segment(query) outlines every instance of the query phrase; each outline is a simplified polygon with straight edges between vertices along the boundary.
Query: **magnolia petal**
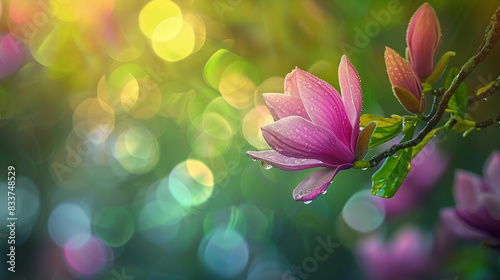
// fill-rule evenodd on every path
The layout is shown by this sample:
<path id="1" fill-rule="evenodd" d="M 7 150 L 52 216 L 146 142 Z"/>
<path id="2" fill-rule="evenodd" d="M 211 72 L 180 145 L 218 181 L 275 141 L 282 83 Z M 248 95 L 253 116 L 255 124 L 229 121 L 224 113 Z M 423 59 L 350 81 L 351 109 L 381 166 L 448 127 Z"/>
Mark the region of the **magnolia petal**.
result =
<path id="1" fill-rule="evenodd" d="M 345 146 L 349 147 L 352 129 L 341 98 L 339 93 L 330 85 L 313 75 L 297 68 L 296 70 L 298 90 L 306 111 L 311 121 L 319 126 L 327 128 L 334 133 L 337 137 Z"/>
<path id="2" fill-rule="evenodd" d="M 500 195 L 500 152 L 498 151 L 494 151 L 488 159 L 484 167 L 483 173 L 486 180 L 496 191 L 497 194 Z"/>
<path id="3" fill-rule="evenodd" d="M 425 103 L 420 104 L 420 102 L 422 95 L 422 90 L 419 77 L 418 77 L 410 63 L 403 58 L 396 52 L 392 49 L 386 46 L 385 55 L 384 53 L 387 70 L 388 75 L 392 86 L 395 87 L 396 86 L 404 89 L 408 91 L 413 95 L 420 105 L 416 108 L 421 112 L 425 109 Z"/>
<path id="4" fill-rule="evenodd" d="M 302 101 L 294 96 L 290 96 L 289 94 L 271 93 L 265 93 L 262 95 L 265 102 L 273 117 L 274 121 L 290 116 L 300 116 L 306 119 L 310 119 L 306 112 L 303 105 Z"/>
<path id="5" fill-rule="evenodd" d="M 273 93 L 264 93 L 263 98 L 273 117 L 274 121 L 290 116 L 300 116 L 304 118 L 309 120 L 309 117 L 306 112 L 303 104 L 300 98 L 297 83 L 297 68 L 291 72 L 286 75 L 284 84 L 285 90 L 285 94 Z"/>
<path id="6" fill-rule="evenodd" d="M 409 112 L 417 114 L 423 111 L 419 109 L 419 102 L 412 93 L 411 93 L 407 90 L 401 87 L 395 86 L 393 88 L 393 92 L 396 97 L 406 110 L 410 111 Z"/>
<path id="7" fill-rule="evenodd" d="M 272 95 L 282 95 L 284 94 L 270 93 L 266 93 L 262 95 L 268 109 L 274 121 L 276 121 L 280 119 L 279 115 L 278 114 L 274 108 L 272 104 L 273 102 L 266 99 L 273 99 L 272 97 L 270 98 L 267 96 Z"/>
<path id="8" fill-rule="evenodd" d="M 339 171 L 353 167 L 353 164 L 348 163 L 340 165 L 335 169 L 327 168 L 319 170 L 311 174 L 305 179 L 294 189 L 293 193 L 293 197 L 295 201 L 309 201 L 314 199 L 325 191 L 335 176 Z"/>
<path id="9" fill-rule="evenodd" d="M 482 179 L 478 176 L 472 173 L 466 172 L 459 169 L 455 174 L 455 183 L 454 194 L 457 205 L 466 210 L 470 212 L 474 212 L 478 210 L 480 206 L 479 201 L 479 197 L 481 190 Z"/>
<path id="10" fill-rule="evenodd" d="M 484 193 L 481 198 L 481 203 L 486 209 L 489 215 L 494 219 L 498 221 L 497 223 L 497 227 L 500 228 L 500 196 L 489 193 Z"/>
<path id="11" fill-rule="evenodd" d="M 496 236 L 496 237 L 500 238 L 500 221 L 493 218 L 490 214 L 486 207 L 482 206 L 477 212 L 470 212 L 466 210 L 459 208 L 455 208 L 455 212 L 459 218 L 472 227 L 476 228 L 487 233 L 492 236 Z M 481 198 L 481 202 L 483 202 L 483 198 Z"/>
<path id="12" fill-rule="evenodd" d="M 467 223 L 462 220 L 457 214 L 453 208 L 447 208 L 440 211 L 440 217 L 442 221 L 450 231 L 459 236 L 466 239 L 473 240 L 477 240 L 488 239 L 491 237 L 487 233 L 483 231 L 471 226 Z"/>
<path id="13" fill-rule="evenodd" d="M 277 168 L 288 171 L 296 171 L 301 170 L 318 167 L 328 167 L 332 168 L 337 166 L 324 163 L 318 160 L 314 159 L 302 159 L 289 157 L 282 155 L 277 152 L 273 150 L 268 150 L 264 151 L 249 151 L 245 153 L 253 158 L 253 159 L 268 163 Z"/>
<path id="14" fill-rule="evenodd" d="M 415 13 L 411 19 L 407 31 L 408 58 L 413 67 L 420 78 L 425 78 L 432 74 L 434 67 L 434 62 L 437 50 L 440 43 L 441 31 L 439 22 L 433 8 L 428 3 L 424 3 Z"/>
<path id="15" fill-rule="evenodd" d="M 374 120 L 365 126 L 363 130 L 360 131 L 359 136 L 357 140 L 355 153 L 354 158 L 355 161 L 363 159 L 368 151 L 369 143 L 370 145 L 370 140 L 377 126 L 377 124 Z"/>
<path id="16" fill-rule="evenodd" d="M 353 155 L 345 145 L 337 139 L 335 135 L 329 130 L 301 117 L 295 116 L 291 116 L 263 126 L 261 128 L 264 138 L 269 145 L 275 150 L 281 154 L 286 156 L 307 159 L 316 159 L 327 163 L 336 165 L 353 161 Z"/>
<path id="17" fill-rule="evenodd" d="M 352 127 L 351 141 L 350 145 L 351 151 L 354 152 L 356 145 L 359 132 L 359 123 L 362 106 L 362 97 L 360 79 L 356 70 L 345 54 L 344 56 L 343 54 L 339 67 L 338 73 L 343 102 Z"/>

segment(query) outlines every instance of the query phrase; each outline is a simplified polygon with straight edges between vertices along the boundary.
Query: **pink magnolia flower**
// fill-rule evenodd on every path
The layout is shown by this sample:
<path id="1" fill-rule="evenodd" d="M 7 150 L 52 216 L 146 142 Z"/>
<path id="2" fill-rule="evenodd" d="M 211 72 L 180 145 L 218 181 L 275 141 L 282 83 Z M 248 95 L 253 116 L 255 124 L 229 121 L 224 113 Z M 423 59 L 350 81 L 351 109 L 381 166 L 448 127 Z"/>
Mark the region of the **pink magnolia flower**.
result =
<path id="1" fill-rule="evenodd" d="M 434 68 L 435 57 L 440 43 L 441 31 L 439 22 L 433 8 L 428 3 L 424 3 L 415 13 L 410 21 L 407 31 L 408 59 L 411 64 L 420 78 L 423 79 L 431 75 Z"/>
<path id="2" fill-rule="evenodd" d="M 371 279 L 378 280 L 398 280 L 403 279 L 410 280 L 425 279 L 433 270 L 437 261 L 441 258 L 440 253 L 437 252 L 434 240 L 413 227 L 407 227 L 398 231 L 392 240 L 385 242 L 381 236 L 372 236 L 364 240 L 358 245 L 357 252 L 357 257 L 358 261 L 366 275 Z"/>
<path id="3" fill-rule="evenodd" d="M 422 95 L 422 89 L 419 78 L 409 62 L 400 56 L 397 52 L 387 46 L 384 54 L 388 75 L 395 95 L 403 106 L 410 112 L 417 114 L 423 112 L 425 108 L 425 100 Z"/>
<path id="4" fill-rule="evenodd" d="M 500 151 L 494 151 L 483 168 L 484 181 L 480 176 L 461 170 L 456 171 L 454 193 L 456 204 L 456 208 L 448 208 L 441 211 L 440 215 L 445 225 L 456 235 L 465 239 L 476 240 L 484 240 L 492 246 L 500 246 Z"/>
<path id="5" fill-rule="evenodd" d="M 293 194 L 294 200 L 308 202 L 325 192 L 334 177 L 339 171 L 354 167 L 353 161 L 363 158 L 366 153 L 370 136 L 375 127 L 374 123 L 363 130 L 363 135 L 368 135 L 368 141 L 366 136 L 360 136 L 359 123 L 362 104 L 362 98 L 360 80 L 357 71 L 346 56 L 343 55 L 339 67 L 339 79 L 342 96 L 330 85 L 315 76 L 297 68 L 287 75 L 285 79 L 285 94 L 271 93 L 262 95 L 275 121 L 262 127 L 262 132 L 265 140 L 273 150 L 261 151 L 250 151 L 246 153 L 253 158 L 264 162 L 283 170 L 293 171 L 319 167 L 323 168 L 311 174 L 294 189 Z"/>

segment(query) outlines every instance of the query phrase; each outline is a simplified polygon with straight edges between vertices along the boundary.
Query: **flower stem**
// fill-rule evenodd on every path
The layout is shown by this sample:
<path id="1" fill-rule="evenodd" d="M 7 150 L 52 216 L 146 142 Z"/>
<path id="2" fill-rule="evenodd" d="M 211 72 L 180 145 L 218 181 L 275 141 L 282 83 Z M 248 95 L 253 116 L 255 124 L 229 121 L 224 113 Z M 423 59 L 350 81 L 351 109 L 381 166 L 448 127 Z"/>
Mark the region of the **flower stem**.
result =
<path id="1" fill-rule="evenodd" d="M 354 161 L 354 167 L 352 168 L 359 169 L 365 169 L 371 167 L 369 162 L 367 161 L 361 160 L 359 161 Z"/>
<path id="2" fill-rule="evenodd" d="M 429 120 L 424 128 L 419 133 L 416 137 L 409 141 L 403 142 L 392 146 L 387 150 L 374 156 L 369 162 L 371 167 L 375 167 L 380 161 L 392 155 L 399 150 L 418 145 L 427 135 L 430 132 L 434 129 L 441 119 L 448 105 L 449 101 L 457 89 L 461 82 L 463 82 L 476 66 L 483 61 L 500 38 L 500 5 L 499 5 L 491 18 L 490 24 L 486 29 L 484 38 L 475 54 L 462 66 L 458 74 L 453 80 L 450 86 L 446 91 L 443 96 L 436 111 Z"/>

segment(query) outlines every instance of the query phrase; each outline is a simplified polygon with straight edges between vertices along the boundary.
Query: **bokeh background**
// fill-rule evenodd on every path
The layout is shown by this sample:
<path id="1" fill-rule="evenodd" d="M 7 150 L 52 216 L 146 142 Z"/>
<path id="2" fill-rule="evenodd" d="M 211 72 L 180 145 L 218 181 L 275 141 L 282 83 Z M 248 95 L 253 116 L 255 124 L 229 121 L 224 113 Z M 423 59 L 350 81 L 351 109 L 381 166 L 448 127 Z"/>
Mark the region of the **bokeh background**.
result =
<path id="1" fill-rule="evenodd" d="M 342 171 L 326 193 L 308 205 L 292 201 L 292 189 L 312 171 L 289 172 L 265 168 L 245 155 L 245 151 L 269 149 L 260 132 L 260 126 L 272 121 L 260 95 L 267 92 L 283 92 L 284 76 L 297 66 L 314 74 L 338 88 L 337 70 L 341 55 L 346 52 L 362 78 L 363 112 L 385 116 L 406 113 L 391 93 L 382 54 L 386 45 L 404 55 L 406 30 L 410 17 L 422 1 L 336 1 L 164 0 L 142 1 L 108 0 L 1 0 L 0 13 L 0 155 L 1 279 L 369 279 L 370 273 L 360 261 L 358 245 L 373 234 L 390 241 L 395 232 L 412 225 L 432 239 L 439 226 L 439 209 L 454 205 L 452 193 L 454 170 L 458 168 L 481 174 L 483 165 L 493 149 L 499 149 L 500 126 L 493 126 L 465 137 L 449 131 L 437 137 L 434 146 L 449 162 L 429 192 L 407 213 L 391 217 L 367 196 L 374 169 Z M 498 1 L 430 1 L 441 21 L 442 41 L 438 56 L 451 49 L 457 53 L 449 65 L 459 67 L 475 52 Z M 450 246 L 431 279 L 499 279 L 500 259 L 482 245 L 456 240 Z M 16 167 L 16 274 L 6 270 L 7 238 L 7 166 Z M 500 47 L 496 47 L 466 82 L 470 94 L 499 75 Z M 481 119 L 498 114 L 499 97 L 495 96 L 472 111 L 473 118 Z M 299 266 L 303 274 L 292 273 Z"/>

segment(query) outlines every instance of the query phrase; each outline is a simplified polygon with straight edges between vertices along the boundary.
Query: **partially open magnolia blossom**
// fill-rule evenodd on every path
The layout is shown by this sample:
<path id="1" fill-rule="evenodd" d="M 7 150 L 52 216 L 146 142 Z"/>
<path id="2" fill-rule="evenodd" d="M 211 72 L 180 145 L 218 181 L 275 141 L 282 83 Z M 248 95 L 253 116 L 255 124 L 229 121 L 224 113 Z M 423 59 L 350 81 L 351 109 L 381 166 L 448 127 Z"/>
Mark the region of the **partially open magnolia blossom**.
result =
<path id="1" fill-rule="evenodd" d="M 434 69 L 436 54 L 440 43 L 441 31 L 439 22 L 434 10 L 428 3 L 424 3 L 415 13 L 411 19 L 407 31 L 408 60 L 411 64 L 420 78 L 424 79 L 430 76 Z"/>
<path id="2" fill-rule="evenodd" d="M 455 177 L 455 185 L 454 192 L 456 204 L 456 208 L 448 208 L 441 211 L 441 217 L 446 226 L 455 234 L 465 239 L 476 240 L 483 240 L 493 246 L 500 246 L 500 152 L 495 151 L 490 157 L 485 165 L 483 170 L 484 180 L 477 175 L 465 171 L 457 170 Z"/>
<path id="3" fill-rule="evenodd" d="M 419 78 L 409 62 L 400 56 L 397 52 L 387 46 L 384 54 L 388 75 L 395 95 L 403 106 L 410 112 L 417 114 L 423 112 L 425 108 L 425 100 L 422 95 L 422 89 Z"/>
<path id="4" fill-rule="evenodd" d="M 259 160 L 283 170 L 293 171 L 319 167 L 323 168 L 311 174 L 294 189 L 293 194 L 294 200 L 308 202 L 325 192 L 334 177 L 339 171 L 354 167 L 354 161 L 362 159 L 366 153 L 371 135 L 376 125 L 373 121 L 360 132 L 359 125 L 362 102 L 360 79 L 356 70 L 347 57 L 343 55 L 341 60 L 338 73 L 342 97 L 332 86 L 313 75 L 297 68 L 287 75 L 285 79 L 285 94 L 271 93 L 262 94 L 274 120 L 273 123 L 262 126 L 263 137 L 273 150 L 246 152 L 254 159 Z"/>

